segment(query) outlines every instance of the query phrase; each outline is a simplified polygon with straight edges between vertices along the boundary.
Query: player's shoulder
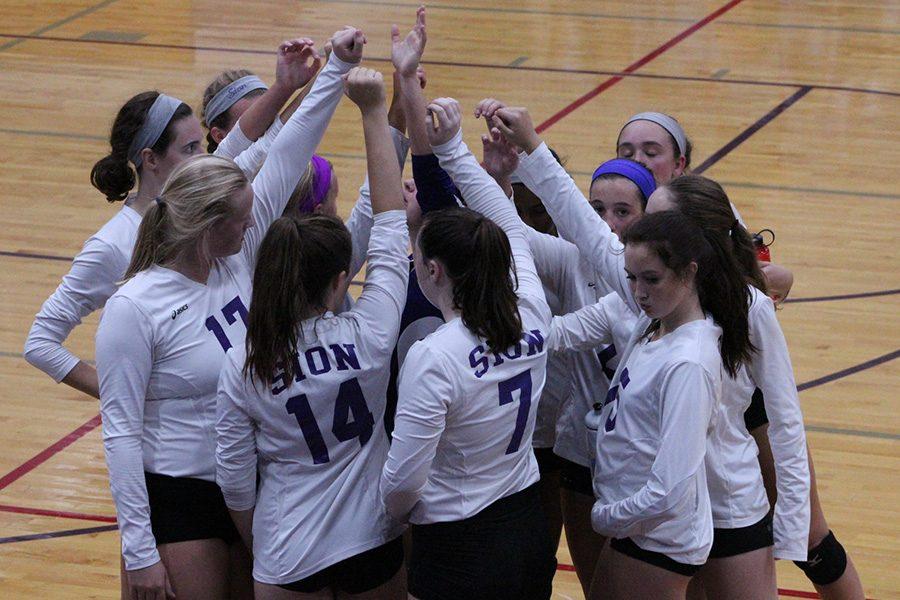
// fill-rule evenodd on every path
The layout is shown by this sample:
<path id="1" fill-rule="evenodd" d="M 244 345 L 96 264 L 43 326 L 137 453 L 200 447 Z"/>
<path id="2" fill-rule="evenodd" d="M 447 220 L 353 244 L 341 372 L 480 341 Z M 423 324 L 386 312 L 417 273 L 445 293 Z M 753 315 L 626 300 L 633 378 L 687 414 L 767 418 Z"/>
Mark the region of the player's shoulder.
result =
<path id="1" fill-rule="evenodd" d="M 100 242 L 117 249 L 126 249 L 129 256 L 134 245 L 142 217 L 129 206 L 124 206 L 101 227 L 88 241 Z"/>

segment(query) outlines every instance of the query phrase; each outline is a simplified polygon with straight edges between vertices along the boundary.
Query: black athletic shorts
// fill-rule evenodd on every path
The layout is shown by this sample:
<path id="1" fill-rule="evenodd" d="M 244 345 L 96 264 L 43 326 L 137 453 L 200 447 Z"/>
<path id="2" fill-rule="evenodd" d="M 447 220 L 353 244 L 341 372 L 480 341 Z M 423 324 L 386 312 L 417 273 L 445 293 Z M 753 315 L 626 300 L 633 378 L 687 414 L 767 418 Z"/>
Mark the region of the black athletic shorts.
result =
<path id="1" fill-rule="evenodd" d="M 540 476 L 543 478 L 545 474 L 559 472 L 562 468 L 565 460 L 554 453 L 552 448 L 532 448 L 538 464 Z"/>
<path id="2" fill-rule="evenodd" d="M 760 389 L 756 388 L 752 396 L 751 403 L 744 415 L 745 425 L 748 431 L 751 432 L 759 427 L 768 424 L 769 422 L 765 407 L 764 396 Z"/>
<path id="3" fill-rule="evenodd" d="M 568 460 L 561 458 L 563 462 L 560 479 L 560 486 L 566 489 L 589 497 L 594 498 L 592 475 L 591 469 Z"/>
<path id="4" fill-rule="evenodd" d="M 610 546 L 617 551 L 630 557 L 680 575 L 691 577 L 697 573 L 703 565 L 693 565 L 676 561 L 662 553 L 655 552 L 642 549 L 629 538 L 615 538 L 610 541 Z"/>
<path id="5" fill-rule="evenodd" d="M 239 539 L 239 534 L 232 521 L 219 486 L 214 482 L 194 478 L 176 477 L 145 472 L 145 477 L 149 501 L 151 528 L 157 545 L 187 541 L 220 538 L 230 545 Z"/>
<path id="6" fill-rule="evenodd" d="M 408 577 L 409 593 L 422 600 L 545 600 L 550 598 L 556 564 L 536 484 L 496 501 L 475 515 L 464 520 L 411 526 L 412 543 Z"/>
<path id="7" fill-rule="evenodd" d="M 762 548 L 774 546 L 773 525 L 772 516 L 770 512 L 760 521 L 749 526 L 731 529 L 715 528 L 713 544 L 709 558 L 724 558 L 742 554 Z"/>
<path id="8" fill-rule="evenodd" d="M 359 594 L 371 590 L 388 582 L 399 571 L 403 564 L 403 545 L 401 536 L 385 544 L 345 559 L 301 580 L 278 586 L 287 590 L 305 593 L 313 593 L 326 588 L 351 594 Z"/>

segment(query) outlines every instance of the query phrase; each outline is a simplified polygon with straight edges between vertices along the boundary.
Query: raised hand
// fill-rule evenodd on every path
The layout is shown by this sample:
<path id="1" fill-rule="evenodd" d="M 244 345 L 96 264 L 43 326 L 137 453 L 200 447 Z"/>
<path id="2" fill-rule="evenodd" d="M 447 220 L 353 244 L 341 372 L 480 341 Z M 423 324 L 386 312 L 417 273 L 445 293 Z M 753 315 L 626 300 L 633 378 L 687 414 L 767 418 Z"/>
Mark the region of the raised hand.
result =
<path id="1" fill-rule="evenodd" d="M 331 40 L 332 50 L 337 57 L 346 63 L 355 64 L 359 63 L 362 57 L 363 51 L 363 47 L 366 42 L 366 37 L 360 29 L 350 26 L 345 26 L 344 28 L 336 32 Z"/>
<path id="2" fill-rule="evenodd" d="M 518 166 L 519 160 L 518 151 L 500 132 L 497 128 L 492 128 L 489 133 L 481 136 L 483 147 L 483 157 L 482 166 L 501 186 L 505 188 L 509 178 Z"/>
<path id="3" fill-rule="evenodd" d="M 434 100 L 427 106 L 426 127 L 429 142 L 432 147 L 441 145 L 451 140 L 461 128 L 461 111 L 458 102 L 451 98 L 439 98 Z"/>
<path id="4" fill-rule="evenodd" d="M 474 110 L 474 116 L 477 118 L 484 117 L 489 131 L 492 127 L 492 119 L 496 111 L 501 108 L 505 108 L 506 104 L 494 98 L 485 98 L 477 104 Z"/>
<path id="5" fill-rule="evenodd" d="M 401 40 L 398 26 L 393 24 L 391 28 L 392 48 L 392 62 L 397 72 L 402 76 L 411 76 L 416 74 L 426 43 L 425 6 L 420 6 L 417 10 L 417 16 L 416 23 L 411 31 Z"/>
<path id="6" fill-rule="evenodd" d="M 293 91 L 302 88 L 314 77 L 321 65 L 321 59 L 314 47 L 314 42 L 308 38 L 299 38 L 283 42 L 279 47 L 276 65 L 275 79 L 277 83 Z"/>
<path id="7" fill-rule="evenodd" d="M 374 69 L 359 67 L 355 67 L 343 76 L 345 94 L 359 107 L 361 111 L 365 112 L 383 107 L 385 103 L 385 88 L 382 74 Z"/>
<path id="8" fill-rule="evenodd" d="M 507 140 L 529 154 L 537 148 L 542 142 L 535 130 L 530 115 L 525 107 L 503 107 L 495 110 L 491 121 L 492 125 L 500 131 Z"/>

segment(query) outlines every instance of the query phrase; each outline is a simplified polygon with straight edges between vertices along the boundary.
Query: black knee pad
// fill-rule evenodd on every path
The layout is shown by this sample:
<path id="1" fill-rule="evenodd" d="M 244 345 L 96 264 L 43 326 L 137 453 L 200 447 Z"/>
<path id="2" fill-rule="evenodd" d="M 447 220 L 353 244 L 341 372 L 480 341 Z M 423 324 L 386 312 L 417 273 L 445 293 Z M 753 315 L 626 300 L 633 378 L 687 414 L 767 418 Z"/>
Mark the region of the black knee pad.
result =
<path id="1" fill-rule="evenodd" d="M 847 565 L 847 556 L 846 551 L 830 530 L 828 534 L 820 544 L 808 552 L 808 560 L 803 562 L 795 561 L 796 565 L 801 569 L 812 583 L 818 585 L 828 585 L 838 580 L 845 572 Z"/>

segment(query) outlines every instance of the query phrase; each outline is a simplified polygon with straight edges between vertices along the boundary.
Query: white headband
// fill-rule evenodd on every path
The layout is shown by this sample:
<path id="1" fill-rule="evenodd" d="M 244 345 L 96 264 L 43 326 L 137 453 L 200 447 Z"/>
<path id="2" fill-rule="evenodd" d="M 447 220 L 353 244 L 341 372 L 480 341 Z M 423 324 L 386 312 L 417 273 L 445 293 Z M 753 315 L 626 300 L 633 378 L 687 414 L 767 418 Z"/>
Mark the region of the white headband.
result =
<path id="1" fill-rule="evenodd" d="M 210 100 L 205 109 L 205 119 L 207 126 L 211 126 L 211 124 L 216 118 L 230 109 L 239 100 L 251 92 L 259 89 L 266 90 L 269 89 L 260 78 L 254 75 L 249 75 L 238 79 L 221 90 Z"/>
<path id="2" fill-rule="evenodd" d="M 145 148 L 151 148 L 157 142 L 180 105 L 184 103 L 180 100 L 160 93 L 149 110 L 142 126 L 129 146 L 128 159 L 134 164 L 135 168 L 139 168 L 142 162 L 141 151 Z"/>
<path id="3" fill-rule="evenodd" d="M 662 113 L 654 112 L 644 112 L 632 116 L 625 124 L 622 129 L 634 121 L 643 120 L 652 122 L 664 128 L 674 139 L 678 147 L 681 156 L 685 156 L 687 146 L 686 137 L 684 131 L 676 120 Z"/>

